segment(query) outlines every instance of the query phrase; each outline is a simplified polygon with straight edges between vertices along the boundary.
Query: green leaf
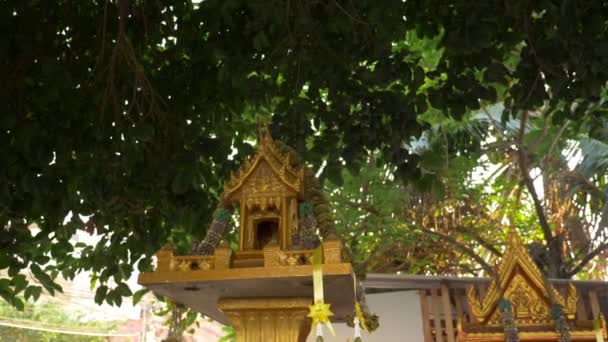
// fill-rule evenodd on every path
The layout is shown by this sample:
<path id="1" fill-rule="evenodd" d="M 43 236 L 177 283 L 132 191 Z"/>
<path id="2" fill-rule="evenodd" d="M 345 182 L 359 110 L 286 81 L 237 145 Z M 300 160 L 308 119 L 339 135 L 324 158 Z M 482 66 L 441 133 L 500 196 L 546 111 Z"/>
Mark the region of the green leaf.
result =
<path id="1" fill-rule="evenodd" d="M 141 300 L 144 295 L 150 291 L 147 289 L 143 289 L 136 291 L 133 295 L 133 305 L 137 305 Z"/>
<path id="2" fill-rule="evenodd" d="M 22 268 L 21 265 L 14 263 L 12 263 L 9 268 L 8 273 L 9 276 L 11 277 L 15 276 L 19 273 Z"/>
<path id="3" fill-rule="evenodd" d="M 138 262 L 137 267 L 140 273 L 141 272 L 149 272 L 153 271 L 153 266 L 152 259 L 148 257 L 144 257 Z"/>
<path id="4" fill-rule="evenodd" d="M 27 301 L 29 298 L 33 298 L 35 300 L 33 301 L 37 301 L 40 296 L 42 292 L 42 287 L 38 286 L 28 286 L 25 290 L 24 295 L 24 297 Z"/>
<path id="5" fill-rule="evenodd" d="M 9 287 L 11 282 L 10 279 L 9 279 L 4 278 L 0 279 L 0 292 L 8 292 L 10 291 Z"/>
<path id="6" fill-rule="evenodd" d="M 7 253 L 0 253 L 0 270 L 5 269 L 9 267 L 11 262 L 11 259 Z"/>
<path id="7" fill-rule="evenodd" d="M 19 293 L 25 289 L 28 283 L 25 276 L 22 274 L 16 275 L 18 276 L 13 277 L 11 282 L 14 287 L 14 294 L 18 294 Z"/>
<path id="8" fill-rule="evenodd" d="M 424 81 L 425 73 L 422 67 L 417 66 L 414 70 L 414 77 L 413 84 L 416 86 L 422 85 Z"/>
<path id="9" fill-rule="evenodd" d="M 49 257 L 45 255 L 39 255 L 33 260 L 37 263 L 41 265 L 45 265 L 46 264 L 50 261 L 50 257 Z"/>
<path id="10" fill-rule="evenodd" d="M 65 256 L 67 252 L 62 244 L 53 244 L 51 248 L 51 256 L 55 259 L 57 259 Z"/>
<path id="11" fill-rule="evenodd" d="M 42 270 L 37 264 L 33 264 L 29 267 L 34 276 L 43 286 L 51 295 L 54 295 L 56 289 L 61 289 L 52 279 L 49 275 Z"/>
<path id="12" fill-rule="evenodd" d="M 108 291 L 106 296 L 106 300 L 110 305 L 121 306 L 122 302 L 122 297 L 120 291 L 118 287 Z"/>
<path id="13" fill-rule="evenodd" d="M 126 283 L 121 283 L 117 286 L 116 290 L 118 294 L 125 297 L 127 296 L 131 296 L 133 294 Z"/>
<path id="14" fill-rule="evenodd" d="M 23 311 L 24 309 L 24 305 L 23 301 L 19 298 L 17 297 L 13 297 L 11 303 L 18 311 Z"/>
<path id="15" fill-rule="evenodd" d="M 113 296 L 113 302 L 117 305 L 115 306 L 120 307 L 122 304 L 122 295 L 121 297 L 118 293 Z"/>
<path id="16" fill-rule="evenodd" d="M 119 269 L 120 271 L 123 279 L 128 279 L 131 277 L 132 271 L 132 265 L 131 265 L 127 263 L 119 265 Z"/>
<path id="17" fill-rule="evenodd" d="M 105 285 L 101 285 L 101 286 L 97 288 L 94 299 L 94 302 L 99 305 L 101 305 L 106 297 L 106 294 L 108 290 L 108 287 Z"/>

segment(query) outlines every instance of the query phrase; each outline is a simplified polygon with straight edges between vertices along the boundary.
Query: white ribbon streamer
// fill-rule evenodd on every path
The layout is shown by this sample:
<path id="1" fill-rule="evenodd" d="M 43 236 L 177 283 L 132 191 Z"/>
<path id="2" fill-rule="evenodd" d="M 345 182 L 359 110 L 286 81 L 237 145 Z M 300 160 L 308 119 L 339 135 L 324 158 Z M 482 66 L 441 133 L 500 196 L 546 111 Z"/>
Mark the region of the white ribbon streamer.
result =
<path id="1" fill-rule="evenodd" d="M 316 330 L 316 337 L 323 337 L 323 325 L 325 324 L 320 323 L 318 325 L 317 323 Z"/>
<path id="2" fill-rule="evenodd" d="M 361 330 L 360 321 L 358 317 L 355 317 L 353 321 L 354 325 L 354 338 L 361 338 Z"/>

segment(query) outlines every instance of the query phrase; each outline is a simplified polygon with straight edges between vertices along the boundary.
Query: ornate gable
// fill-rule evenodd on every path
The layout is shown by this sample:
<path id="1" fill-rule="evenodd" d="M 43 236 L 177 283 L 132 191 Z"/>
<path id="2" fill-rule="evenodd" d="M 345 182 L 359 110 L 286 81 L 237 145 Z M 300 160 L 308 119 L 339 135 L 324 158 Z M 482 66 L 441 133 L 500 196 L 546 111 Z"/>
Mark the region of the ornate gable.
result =
<path id="1" fill-rule="evenodd" d="M 295 168 L 293 167 L 288 153 L 282 154 L 276 146 L 266 127 L 260 131 L 260 142 L 255 156 L 245 161 L 236 174 L 231 175 L 230 180 L 224 184 L 223 201 L 230 202 L 240 201 L 247 194 L 255 194 L 259 196 L 267 197 L 273 193 L 288 193 L 294 195 L 299 194 L 303 191 L 304 167 Z"/>
<path id="2" fill-rule="evenodd" d="M 502 319 L 498 307 L 498 302 L 503 296 L 512 303 L 514 317 L 518 325 L 552 325 L 551 310 L 551 303 L 562 305 L 568 319 L 574 319 L 577 299 L 576 290 L 571 283 L 568 288 L 567 302 L 558 291 L 550 285 L 546 285 L 541 271 L 530 257 L 517 232 L 513 229 L 509 234 L 508 245 L 498 269 L 498 285 L 496 280 L 491 284 L 486 296 L 481 302 L 474 287 L 469 288 L 467 294 L 472 313 L 478 323 L 488 326 L 502 326 Z"/>

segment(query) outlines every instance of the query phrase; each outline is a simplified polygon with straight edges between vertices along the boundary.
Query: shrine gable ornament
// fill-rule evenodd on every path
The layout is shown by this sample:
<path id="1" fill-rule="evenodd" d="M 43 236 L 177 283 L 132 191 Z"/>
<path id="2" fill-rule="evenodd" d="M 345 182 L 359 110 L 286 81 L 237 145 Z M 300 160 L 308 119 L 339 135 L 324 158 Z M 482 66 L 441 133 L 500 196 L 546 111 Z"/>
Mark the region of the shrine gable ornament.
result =
<path id="1" fill-rule="evenodd" d="M 480 298 L 474 287 L 470 286 L 467 292 L 467 298 L 474 321 L 470 323 L 459 321 L 458 328 L 458 341 L 464 342 L 482 341 L 486 342 L 511 341 L 504 336 L 509 329 L 505 329 L 505 315 L 508 315 L 515 330 L 514 335 L 517 341 L 561 341 L 565 332 L 556 331 L 557 320 L 562 320 L 567 326 L 570 341 L 596 341 L 598 331 L 593 321 L 576 320 L 577 303 L 578 299 L 575 287 L 569 282 L 565 297 L 553 286 L 548 282 L 530 256 L 516 231 L 512 229 L 509 233 L 508 244 L 498 268 L 497 273 L 484 298 Z M 602 326 L 601 333 L 606 338 L 606 329 L 604 319 L 600 318 Z"/>

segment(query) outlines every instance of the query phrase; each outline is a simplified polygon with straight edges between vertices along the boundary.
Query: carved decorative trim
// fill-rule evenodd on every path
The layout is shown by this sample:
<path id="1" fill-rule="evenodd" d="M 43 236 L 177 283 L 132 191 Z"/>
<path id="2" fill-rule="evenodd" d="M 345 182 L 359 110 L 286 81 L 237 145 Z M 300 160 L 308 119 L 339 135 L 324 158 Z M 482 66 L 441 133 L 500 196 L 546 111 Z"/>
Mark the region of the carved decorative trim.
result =
<path id="1" fill-rule="evenodd" d="M 255 187 L 255 189 L 249 189 L 246 193 L 263 193 L 274 192 L 283 193 L 288 190 L 294 193 L 299 193 L 303 190 L 304 168 L 292 168 L 289 154 L 281 154 L 267 130 L 260 138 L 256 155 L 246 160 L 236 174 L 231 174 L 230 178 L 224 185 L 223 199 L 230 200 L 236 197 L 241 197 L 239 191 L 246 183 L 248 187 Z M 265 170 L 266 167 L 273 175 L 271 178 L 269 172 Z M 252 177 L 254 177 L 250 182 L 246 181 Z"/>
<path id="2" fill-rule="evenodd" d="M 472 313 L 478 323 L 500 324 L 499 313 L 496 305 L 502 296 L 500 289 L 502 288 L 505 293 L 505 297 L 514 304 L 518 303 L 522 307 L 527 306 L 530 311 L 528 315 L 521 311 L 519 316 L 515 315 L 519 323 L 529 322 L 529 324 L 551 323 L 549 312 L 551 304 L 550 296 L 554 299 L 556 303 L 564 307 L 564 311 L 569 319 L 574 318 L 576 311 L 576 290 L 570 283 L 567 303 L 557 290 L 551 285 L 550 289 L 552 296 L 548 295 L 543 276 L 541 272 L 529 255 L 518 234 L 513 229 L 509 234 L 508 245 L 498 269 L 500 287 L 493 281 L 485 297 L 481 302 L 474 287 L 469 287 L 467 294 Z"/>
<path id="3" fill-rule="evenodd" d="M 342 246 L 340 241 L 336 239 L 337 240 L 329 240 L 323 241 L 322 245 L 323 250 L 324 262 L 326 264 L 334 264 L 342 262 Z"/>

